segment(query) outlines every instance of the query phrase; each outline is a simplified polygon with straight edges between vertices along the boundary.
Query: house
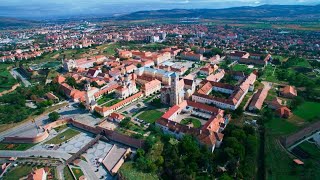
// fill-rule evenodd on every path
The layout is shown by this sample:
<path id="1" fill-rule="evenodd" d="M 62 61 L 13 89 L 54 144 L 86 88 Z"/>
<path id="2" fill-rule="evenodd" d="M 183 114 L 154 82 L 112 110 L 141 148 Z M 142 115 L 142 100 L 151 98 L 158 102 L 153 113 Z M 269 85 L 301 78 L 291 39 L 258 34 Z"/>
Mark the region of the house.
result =
<path id="1" fill-rule="evenodd" d="M 96 69 L 90 68 L 87 73 L 87 76 L 93 78 L 93 77 L 97 77 L 99 73 L 103 73 L 102 72 L 100 69 Z"/>
<path id="2" fill-rule="evenodd" d="M 206 65 L 205 67 L 201 68 L 199 72 L 201 75 L 208 76 L 214 73 L 218 68 L 218 66 L 216 65 L 210 66 L 212 65 Z"/>
<path id="3" fill-rule="evenodd" d="M 280 95 L 286 98 L 293 98 L 297 96 L 297 89 L 296 91 L 295 87 L 291 86 L 285 86 L 285 87 L 280 89 Z"/>
<path id="4" fill-rule="evenodd" d="M 180 139 L 186 134 L 192 135 L 196 137 L 199 143 L 199 144 L 206 145 L 212 153 L 214 151 L 215 147 L 219 147 L 221 145 L 224 135 L 221 133 L 224 129 L 230 120 L 230 115 L 224 115 L 224 111 L 220 109 L 204 104 L 186 100 L 179 104 L 172 107 L 159 119 L 156 121 L 156 125 L 161 128 L 164 133 L 173 135 L 178 139 Z M 208 120 L 201 128 L 194 128 L 189 126 L 183 125 L 177 122 L 178 118 L 177 117 L 181 112 L 185 113 L 187 112 L 192 114 L 199 115 L 198 111 L 201 112 L 201 115 L 205 115 Z"/>
<path id="5" fill-rule="evenodd" d="M 195 61 L 199 61 L 203 60 L 203 55 L 201 54 L 196 54 L 192 52 L 182 52 L 184 53 L 180 53 L 182 54 L 180 55 L 182 59 Z"/>
<path id="6" fill-rule="evenodd" d="M 251 111 L 261 110 L 263 103 L 266 98 L 268 94 L 268 92 L 269 90 L 265 88 L 261 89 L 259 89 L 253 96 L 248 108 Z"/>
<path id="7" fill-rule="evenodd" d="M 46 180 L 47 178 L 47 173 L 44 168 L 42 168 L 34 170 L 27 176 L 27 180 Z"/>
<path id="8" fill-rule="evenodd" d="M 111 121 L 113 121 L 119 123 L 124 119 L 125 119 L 125 116 L 122 115 L 118 113 L 112 112 L 114 113 L 112 113 L 108 116 L 108 120 Z"/>
<path id="9" fill-rule="evenodd" d="M 229 59 L 234 60 L 240 60 L 241 58 L 245 58 L 249 57 L 249 53 L 242 51 L 233 51 L 235 52 L 231 52 L 228 56 Z"/>
<path id="10" fill-rule="evenodd" d="M 49 92 L 45 94 L 46 98 L 55 102 L 59 102 L 59 98 L 52 93 L 53 92 Z"/>
<path id="11" fill-rule="evenodd" d="M 160 91 L 161 89 L 161 81 L 160 81 L 156 79 L 155 79 L 151 81 L 146 83 L 142 86 L 142 91 L 144 92 L 145 96 L 148 96 L 154 94 L 156 92 Z"/>
<path id="12" fill-rule="evenodd" d="M 284 106 L 283 106 L 279 108 L 278 108 L 275 113 L 276 113 L 276 115 L 282 118 L 289 118 L 292 114 L 291 110 L 288 108 Z"/>

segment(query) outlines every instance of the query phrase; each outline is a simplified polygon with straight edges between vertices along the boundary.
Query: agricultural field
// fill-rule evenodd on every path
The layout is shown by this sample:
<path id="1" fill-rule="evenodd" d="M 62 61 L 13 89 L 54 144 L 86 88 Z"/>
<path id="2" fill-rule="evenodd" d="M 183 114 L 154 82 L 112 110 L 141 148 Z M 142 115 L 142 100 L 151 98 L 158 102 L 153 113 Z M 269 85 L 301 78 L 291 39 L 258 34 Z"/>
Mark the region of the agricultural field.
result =
<path id="1" fill-rule="evenodd" d="M 138 116 L 137 118 L 138 118 L 145 121 L 145 122 L 152 123 L 153 123 L 163 115 L 165 113 L 155 110 L 149 110 L 145 111 Z"/>

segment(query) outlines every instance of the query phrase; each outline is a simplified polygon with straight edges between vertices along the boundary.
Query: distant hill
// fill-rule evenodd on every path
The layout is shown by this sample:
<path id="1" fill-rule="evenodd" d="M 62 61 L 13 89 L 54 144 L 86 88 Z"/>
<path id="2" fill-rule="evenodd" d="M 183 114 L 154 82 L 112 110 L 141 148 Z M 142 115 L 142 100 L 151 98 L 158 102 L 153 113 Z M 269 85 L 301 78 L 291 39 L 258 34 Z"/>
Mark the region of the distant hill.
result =
<path id="1" fill-rule="evenodd" d="M 313 6 L 297 5 L 261 5 L 263 6 L 251 7 L 246 6 L 244 7 L 238 7 L 223 9 L 180 9 L 164 10 L 142 11 L 136 12 L 121 16 L 115 18 L 117 19 L 122 20 L 135 20 L 150 19 L 173 18 L 273 18 L 277 17 L 295 19 L 319 19 L 320 15 L 320 5 Z"/>
<path id="2" fill-rule="evenodd" d="M 12 28 L 16 28 L 20 27 L 21 28 L 30 27 L 35 25 L 39 23 L 40 22 L 28 20 L 23 19 L 11 18 L 4 17 L 0 17 L 0 29 Z"/>

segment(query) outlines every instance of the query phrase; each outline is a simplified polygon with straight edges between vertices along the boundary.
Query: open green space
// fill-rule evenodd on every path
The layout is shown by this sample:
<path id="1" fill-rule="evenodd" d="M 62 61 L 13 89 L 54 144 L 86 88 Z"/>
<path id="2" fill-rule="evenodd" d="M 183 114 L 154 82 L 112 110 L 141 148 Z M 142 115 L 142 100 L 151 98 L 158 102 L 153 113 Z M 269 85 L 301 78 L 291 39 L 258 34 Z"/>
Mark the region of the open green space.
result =
<path id="1" fill-rule="evenodd" d="M 80 168 L 71 168 L 73 173 L 75 176 L 77 180 L 82 176 L 84 175 L 84 174 Z"/>
<path id="2" fill-rule="evenodd" d="M 104 95 L 97 101 L 98 105 L 100 105 L 113 99 L 114 97 L 114 93 L 112 93 Z"/>
<path id="3" fill-rule="evenodd" d="M 228 99 L 230 95 L 231 94 L 228 94 L 216 91 L 212 90 L 210 94 L 211 95 L 215 97 L 223 98 Z"/>
<path id="4" fill-rule="evenodd" d="M 0 92 L 11 89 L 12 86 L 17 83 L 17 80 L 15 79 L 14 78 L 7 69 L 9 66 L 13 66 L 9 64 L 0 63 Z"/>
<path id="5" fill-rule="evenodd" d="M 145 121 L 145 122 L 152 123 L 153 123 L 163 115 L 165 113 L 155 110 L 149 110 L 145 111 L 138 116 L 137 118 L 138 118 Z"/>
<path id="6" fill-rule="evenodd" d="M 192 123 L 194 128 L 198 128 L 201 127 L 201 123 L 198 119 L 192 118 L 188 118 L 181 120 L 181 122 L 180 123 L 184 125 L 188 125 L 188 124 Z"/>
<path id="7" fill-rule="evenodd" d="M 118 103 L 122 101 L 121 99 L 112 99 L 114 100 L 109 101 L 105 104 L 104 105 L 104 106 L 109 107 Z"/>
<path id="8" fill-rule="evenodd" d="M 5 176 L 2 178 L 5 180 L 16 180 L 26 176 L 31 172 L 33 167 L 31 166 L 23 165 L 25 166 L 19 166 L 15 167 L 7 172 Z"/>
<path id="9" fill-rule="evenodd" d="M 72 129 L 69 129 L 59 134 L 55 137 L 44 143 L 47 144 L 59 144 L 66 141 L 79 134 L 80 132 L 76 130 Z"/>
<path id="10" fill-rule="evenodd" d="M 143 180 L 155 180 L 159 179 L 157 175 L 154 173 L 145 173 L 138 170 L 133 166 L 133 162 L 127 162 L 123 164 L 120 169 L 120 174 L 128 180 L 138 180 L 136 179 Z"/>
<path id="11" fill-rule="evenodd" d="M 4 143 L 0 143 L 0 150 L 12 150 L 23 151 L 29 149 L 35 145 L 37 144 L 24 143 L 26 144 L 16 144 Z"/>
<path id="12" fill-rule="evenodd" d="M 60 132 L 65 129 L 68 128 L 67 124 L 63 124 L 65 125 L 62 125 L 58 127 L 57 127 L 53 129 L 57 132 Z"/>
<path id="13" fill-rule="evenodd" d="M 270 130 L 274 135 L 283 135 L 292 133 L 298 130 L 298 127 L 292 123 L 287 120 L 287 119 L 278 118 L 274 118 L 270 120 L 265 124 L 266 128 Z"/>
<path id="14" fill-rule="evenodd" d="M 267 65 L 264 70 L 264 73 L 261 78 L 266 81 L 273 82 L 280 82 L 280 79 L 279 81 L 276 75 L 276 67 L 277 69 L 276 65 L 275 67 L 268 65 Z"/>
<path id="15" fill-rule="evenodd" d="M 301 105 L 297 107 L 297 108 L 293 113 L 298 116 L 306 120 L 310 121 L 318 117 L 320 117 L 320 103 L 307 101 L 308 102 L 305 102 Z"/>
<path id="16" fill-rule="evenodd" d="M 74 180 L 73 176 L 71 172 L 67 166 L 65 166 L 63 170 L 64 178 L 67 180 Z"/>
<path id="17" fill-rule="evenodd" d="M 280 143 L 280 138 L 288 135 L 298 131 L 301 128 L 297 124 L 290 120 L 278 118 L 273 118 L 265 123 L 265 159 L 266 175 L 266 179 L 315 179 L 320 172 L 315 160 L 311 159 L 307 159 L 303 160 L 305 164 L 304 166 L 299 166 L 292 162 L 296 157 L 291 155 Z M 311 147 L 307 147 L 308 150 Z"/>
<path id="18" fill-rule="evenodd" d="M 248 68 L 248 65 L 242 64 L 237 64 L 233 66 L 232 65 L 232 70 L 235 71 L 241 71 L 246 73 L 247 74 L 251 73 L 253 70 L 253 69 Z"/>
<path id="19" fill-rule="evenodd" d="M 311 158 L 320 160 L 320 150 L 317 146 L 316 144 L 311 143 L 307 141 L 305 141 L 298 146 L 304 151 L 308 153 L 311 157 Z"/>

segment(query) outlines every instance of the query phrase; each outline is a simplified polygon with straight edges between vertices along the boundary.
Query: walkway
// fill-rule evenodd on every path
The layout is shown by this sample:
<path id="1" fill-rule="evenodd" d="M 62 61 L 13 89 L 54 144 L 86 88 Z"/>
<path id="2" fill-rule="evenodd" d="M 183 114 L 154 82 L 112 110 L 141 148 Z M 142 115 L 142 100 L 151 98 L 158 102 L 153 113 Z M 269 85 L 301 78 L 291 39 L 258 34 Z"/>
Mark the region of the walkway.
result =
<path id="1" fill-rule="evenodd" d="M 26 151 L 8 151 L 0 150 L 0 157 L 28 157 L 33 156 L 38 157 L 40 156 L 45 157 L 49 157 L 65 159 L 65 160 L 70 158 L 71 156 L 70 154 L 62 152 L 56 151 L 33 151 L 28 150 Z M 80 166 L 84 173 L 88 180 L 89 179 L 99 179 L 95 174 L 91 167 L 84 161 L 82 159 L 78 165 Z"/>
<path id="2" fill-rule="evenodd" d="M 87 144 L 83 147 L 76 153 L 69 158 L 68 159 L 66 162 L 66 164 L 70 164 L 71 163 L 75 160 L 82 154 L 84 153 L 97 142 L 99 141 L 99 139 L 103 136 L 99 134 L 100 135 L 98 135 Z"/>
<path id="3" fill-rule="evenodd" d="M 12 89 L 6 90 L 0 93 L 0 97 L 6 94 L 13 92 L 16 88 L 20 86 L 20 84 L 19 83 L 15 84 L 15 85 L 10 88 Z"/>

